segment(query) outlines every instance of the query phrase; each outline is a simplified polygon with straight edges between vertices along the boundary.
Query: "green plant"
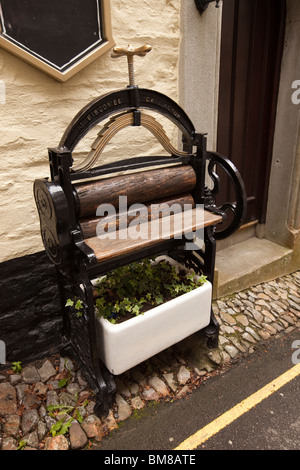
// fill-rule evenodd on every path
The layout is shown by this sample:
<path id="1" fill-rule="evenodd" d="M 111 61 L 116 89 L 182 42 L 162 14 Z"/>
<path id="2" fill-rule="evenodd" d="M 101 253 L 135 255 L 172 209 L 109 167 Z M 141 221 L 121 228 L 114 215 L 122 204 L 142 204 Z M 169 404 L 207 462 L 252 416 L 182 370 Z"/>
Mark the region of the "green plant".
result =
<path id="1" fill-rule="evenodd" d="M 74 307 L 76 314 L 77 317 L 81 317 L 83 312 L 83 304 L 81 300 L 76 298 L 73 300 L 69 298 L 66 302 L 65 306 L 68 307 Z"/>
<path id="2" fill-rule="evenodd" d="M 63 375 L 64 373 L 65 377 L 61 378 L 58 383 L 58 387 L 61 388 L 62 388 L 68 385 L 69 382 L 72 378 L 72 373 L 70 368 L 67 363 L 67 360 L 65 360 L 64 365 L 64 370 Z M 68 375 L 65 375 L 66 374 Z"/>
<path id="3" fill-rule="evenodd" d="M 20 361 L 16 361 L 18 362 L 13 362 L 11 368 L 16 374 L 20 374 L 22 370 L 22 362 Z"/>
<path id="4" fill-rule="evenodd" d="M 64 419 L 62 419 L 58 421 L 51 426 L 50 432 L 52 436 L 53 437 L 57 435 L 63 435 L 67 433 L 71 425 L 74 420 L 75 419 L 71 418 L 67 421 L 64 421 Z"/>
<path id="5" fill-rule="evenodd" d="M 199 280 L 195 281 L 195 274 L 187 274 L 184 270 L 177 273 L 175 267 L 164 261 L 154 264 L 150 259 L 146 259 L 139 262 L 132 263 L 118 268 L 110 272 L 104 277 L 98 281 L 96 288 L 97 296 L 95 303 L 97 308 L 98 315 L 108 320 L 112 323 L 116 323 L 136 315 L 143 314 L 145 311 L 166 301 L 188 292 L 202 285 L 206 280 L 206 276 L 200 276 Z"/>
<path id="6" fill-rule="evenodd" d="M 57 435 L 63 435 L 67 433 L 72 423 L 76 419 L 80 423 L 84 420 L 79 410 L 75 406 L 59 405 L 48 405 L 47 409 L 49 416 L 56 418 L 62 415 L 62 418 L 52 425 L 50 429 L 50 433 L 53 437 Z M 71 412 L 74 414 L 66 421 L 66 414 L 68 417 Z M 80 406 L 85 406 L 89 403 L 87 400 Z"/>
<path id="7" fill-rule="evenodd" d="M 62 388 L 68 385 L 69 381 L 72 379 L 72 375 L 70 373 L 68 376 L 63 378 L 59 380 L 58 385 L 59 388 Z"/>
<path id="8" fill-rule="evenodd" d="M 25 446 L 26 448 L 27 441 L 23 440 L 20 440 L 18 444 L 17 450 L 24 450 Z"/>

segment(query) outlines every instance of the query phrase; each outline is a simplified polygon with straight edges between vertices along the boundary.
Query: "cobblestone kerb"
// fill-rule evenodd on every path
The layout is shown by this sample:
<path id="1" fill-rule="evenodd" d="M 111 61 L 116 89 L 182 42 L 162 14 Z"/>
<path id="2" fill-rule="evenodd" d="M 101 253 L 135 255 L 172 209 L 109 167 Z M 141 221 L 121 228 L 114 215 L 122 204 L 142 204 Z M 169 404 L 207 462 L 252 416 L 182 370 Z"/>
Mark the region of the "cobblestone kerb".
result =
<path id="1" fill-rule="evenodd" d="M 95 416 L 93 395 L 76 364 L 71 360 L 57 355 L 23 366 L 21 372 L 17 373 L 11 369 L 0 370 L 0 449 L 5 450 L 66 450 L 89 449 L 96 445 L 101 448 L 102 439 L 137 410 L 141 409 L 152 401 L 179 399 L 188 395 L 205 380 L 236 360 L 242 355 L 252 354 L 260 343 L 285 332 L 289 332 L 300 326 L 300 271 L 276 280 L 261 284 L 232 296 L 213 302 L 213 309 L 220 326 L 220 339 L 218 349 L 211 350 L 201 347 L 188 349 L 187 345 L 199 341 L 199 335 L 194 335 L 193 339 L 172 347 L 116 378 L 117 391 L 107 418 L 102 420 Z"/>

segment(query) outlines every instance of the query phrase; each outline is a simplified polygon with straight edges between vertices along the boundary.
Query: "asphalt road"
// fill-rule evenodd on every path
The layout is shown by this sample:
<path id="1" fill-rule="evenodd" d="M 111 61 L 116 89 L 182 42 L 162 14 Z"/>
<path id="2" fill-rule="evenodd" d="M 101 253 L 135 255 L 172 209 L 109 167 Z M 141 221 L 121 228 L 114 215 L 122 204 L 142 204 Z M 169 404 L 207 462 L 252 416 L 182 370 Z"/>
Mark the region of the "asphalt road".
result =
<path id="1" fill-rule="evenodd" d="M 121 455 L 115 451 L 131 451 L 135 450 L 154 451 L 171 451 L 190 436 L 281 375 L 295 366 L 292 362 L 292 343 L 300 338 L 300 334 L 298 330 L 288 334 L 284 334 L 263 344 L 251 355 L 246 358 L 242 358 L 218 375 L 211 377 L 188 397 L 175 401 L 148 406 L 127 420 L 115 431 L 103 440 L 98 450 L 115 452 L 114 456 Z M 300 376 L 292 380 L 220 431 L 193 450 L 300 450 L 300 404 L 299 400 Z M 111 453 L 104 452 L 105 457 Z"/>

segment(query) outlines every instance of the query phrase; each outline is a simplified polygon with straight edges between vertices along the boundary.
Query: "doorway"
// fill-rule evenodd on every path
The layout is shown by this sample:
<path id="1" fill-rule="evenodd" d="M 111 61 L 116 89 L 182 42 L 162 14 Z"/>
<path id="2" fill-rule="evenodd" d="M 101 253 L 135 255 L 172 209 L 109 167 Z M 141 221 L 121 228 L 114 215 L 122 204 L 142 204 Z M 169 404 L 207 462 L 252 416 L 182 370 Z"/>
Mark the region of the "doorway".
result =
<path id="1" fill-rule="evenodd" d="M 265 221 L 276 114 L 281 64 L 284 41 L 286 11 L 285 0 L 223 0 L 222 30 L 221 45 L 217 151 L 226 156 L 236 165 L 245 183 L 247 193 L 248 207 L 245 224 L 258 222 L 263 225 Z M 220 196 L 220 200 L 233 201 L 229 181 L 223 187 Z"/>

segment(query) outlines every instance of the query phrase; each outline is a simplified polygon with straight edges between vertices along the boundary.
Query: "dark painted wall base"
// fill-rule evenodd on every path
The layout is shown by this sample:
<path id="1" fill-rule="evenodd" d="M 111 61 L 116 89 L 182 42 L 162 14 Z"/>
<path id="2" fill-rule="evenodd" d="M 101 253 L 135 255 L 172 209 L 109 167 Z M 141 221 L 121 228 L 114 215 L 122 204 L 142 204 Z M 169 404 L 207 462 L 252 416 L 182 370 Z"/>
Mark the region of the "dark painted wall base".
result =
<path id="1" fill-rule="evenodd" d="M 51 352 L 58 351 L 61 340 L 61 333 L 62 323 L 58 290 L 55 269 L 45 252 L 40 252 L 35 254 L 11 260 L 0 264 L 0 284 L 1 288 L 0 303 L 0 341 L 4 341 L 6 348 L 6 363 L 17 361 L 28 362 L 44 356 Z"/>

